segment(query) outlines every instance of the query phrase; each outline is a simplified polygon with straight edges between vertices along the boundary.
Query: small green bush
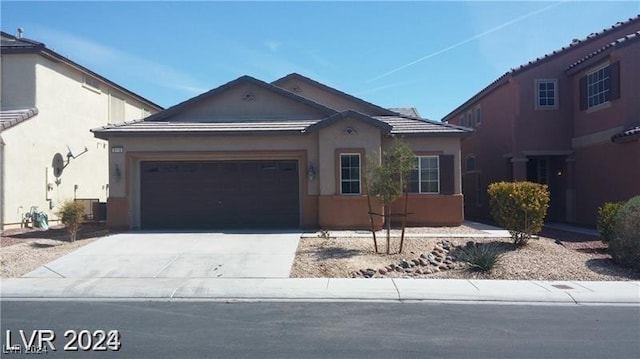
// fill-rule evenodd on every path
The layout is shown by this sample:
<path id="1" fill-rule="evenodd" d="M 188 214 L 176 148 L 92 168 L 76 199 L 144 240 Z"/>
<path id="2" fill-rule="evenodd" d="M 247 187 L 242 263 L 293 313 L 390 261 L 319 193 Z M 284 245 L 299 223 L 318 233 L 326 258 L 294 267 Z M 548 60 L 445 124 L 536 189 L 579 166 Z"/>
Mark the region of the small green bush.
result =
<path id="1" fill-rule="evenodd" d="M 79 229 L 83 219 L 84 213 L 84 206 L 81 202 L 77 202 L 72 200 L 66 200 L 61 206 L 57 214 L 60 218 L 61 222 L 64 224 L 68 231 L 70 236 L 70 241 L 73 242 L 76 240 L 77 233 Z"/>
<path id="2" fill-rule="evenodd" d="M 605 241 L 609 241 L 611 238 L 615 219 L 621 208 L 624 206 L 625 202 L 624 201 L 620 202 L 607 202 L 602 206 L 598 208 L 598 219 L 597 228 L 602 237 Z"/>
<path id="3" fill-rule="evenodd" d="M 613 225 L 611 238 L 609 241 L 609 250 L 613 260 L 617 263 L 624 266 L 640 269 L 640 196 L 636 196 L 629 200 L 619 211 L 616 217 Z"/>
<path id="4" fill-rule="evenodd" d="M 519 246 L 525 245 L 531 237 L 531 235 L 541 231 L 549 204 L 549 193 L 546 185 L 530 182 L 497 182 L 489 185 L 488 190 L 490 201 L 491 215 L 498 224 L 509 231 L 515 244 Z"/>
<path id="5" fill-rule="evenodd" d="M 490 271 L 496 267 L 497 267 L 503 255 L 500 244 L 494 242 L 490 243 L 478 244 L 470 241 L 462 250 L 458 258 L 463 261 L 467 262 L 469 265 L 469 270 L 485 272 Z"/>

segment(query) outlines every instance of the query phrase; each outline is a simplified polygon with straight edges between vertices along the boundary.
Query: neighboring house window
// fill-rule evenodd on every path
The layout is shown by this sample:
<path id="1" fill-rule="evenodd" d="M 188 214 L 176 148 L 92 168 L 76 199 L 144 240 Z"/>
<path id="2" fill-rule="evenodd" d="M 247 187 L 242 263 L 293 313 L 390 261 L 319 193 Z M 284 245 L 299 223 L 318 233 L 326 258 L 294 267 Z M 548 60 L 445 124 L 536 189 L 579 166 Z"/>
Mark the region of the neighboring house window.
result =
<path id="1" fill-rule="evenodd" d="M 619 62 L 603 67 L 597 69 L 589 73 L 584 77 L 580 79 L 580 106 L 581 110 L 590 109 L 616 99 L 620 97 L 619 78 Z"/>
<path id="2" fill-rule="evenodd" d="M 476 171 L 477 167 L 476 161 L 476 157 L 473 155 L 469 155 L 466 160 L 466 164 L 465 169 L 466 167 L 466 172 Z"/>
<path id="3" fill-rule="evenodd" d="M 416 168 L 411 172 L 409 180 L 409 191 L 412 193 L 439 193 L 440 191 L 439 156 L 416 156 Z"/>
<path id="4" fill-rule="evenodd" d="M 100 89 L 99 81 L 96 79 L 92 77 L 88 76 L 84 76 L 84 80 L 83 83 L 84 85 L 93 89 L 98 90 Z"/>
<path id="5" fill-rule="evenodd" d="M 117 123 L 124 122 L 125 118 L 125 100 L 116 96 L 112 95 L 110 97 L 110 102 L 109 123 Z"/>
<path id="6" fill-rule="evenodd" d="M 348 153 L 346 154 L 340 154 L 340 178 L 341 194 L 361 194 L 361 188 L 360 183 L 361 181 L 360 173 L 361 165 L 361 161 L 360 154 L 352 154 Z"/>
<path id="7" fill-rule="evenodd" d="M 142 118 L 146 118 L 146 117 L 150 116 L 150 111 L 148 109 L 144 108 L 142 110 Z"/>
<path id="8" fill-rule="evenodd" d="M 473 117 L 473 112 L 471 110 L 466 113 L 466 127 L 475 127 L 473 126 L 473 122 L 472 115 Z"/>
<path id="9" fill-rule="evenodd" d="M 465 116 L 464 114 L 460 116 L 459 119 L 459 125 L 461 126 L 465 126 Z"/>
<path id="10" fill-rule="evenodd" d="M 481 124 L 482 120 L 482 114 L 481 107 L 478 105 L 475 110 L 475 115 L 476 126 L 478 126 Z"/>
<path id="11" fill-rule="evenodd" d="M 558 109 L 558 97 L 557 80 L 553 79 L 543 79 L 535 81 L 536 85 L 536 109 Z"/>

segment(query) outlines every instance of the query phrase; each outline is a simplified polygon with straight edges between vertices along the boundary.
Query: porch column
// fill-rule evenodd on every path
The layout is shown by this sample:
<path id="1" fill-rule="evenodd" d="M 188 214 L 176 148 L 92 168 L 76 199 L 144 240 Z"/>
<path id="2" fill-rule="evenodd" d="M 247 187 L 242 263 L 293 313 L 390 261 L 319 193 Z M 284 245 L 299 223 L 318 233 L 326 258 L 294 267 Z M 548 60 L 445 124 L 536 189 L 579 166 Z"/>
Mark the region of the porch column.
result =
<path id="1" fill-rule="evenodd" d="M 525 156 L 521 158 L 512 158 L 511 161 L 512 165 L 513 181 L 527 181 L 527 164 L 528 160 Z"/>

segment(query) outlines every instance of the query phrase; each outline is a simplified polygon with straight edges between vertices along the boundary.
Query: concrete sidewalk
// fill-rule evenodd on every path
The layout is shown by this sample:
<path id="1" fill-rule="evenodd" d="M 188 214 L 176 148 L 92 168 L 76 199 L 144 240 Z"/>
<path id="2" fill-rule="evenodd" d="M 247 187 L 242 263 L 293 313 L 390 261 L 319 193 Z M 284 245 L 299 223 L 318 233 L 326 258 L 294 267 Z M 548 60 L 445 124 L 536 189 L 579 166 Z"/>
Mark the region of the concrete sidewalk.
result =
<path id="1" fill-rule="evenodd" d="M 127 299 L 150 300 L 177 300 L 250 301 L 281 300 L 319 301 L 352 300 L 412 301 L 464 302 L 546 303 L 553 304 L 619 304 L 640 306 L 640 281 L 619 282 L 537 281 L 408 279 L 401 279 L 291 278 L 80 278 L 9 278 L 0 283 L 0 298 L 4 300 L 46 299 L 103 300 Z"/>

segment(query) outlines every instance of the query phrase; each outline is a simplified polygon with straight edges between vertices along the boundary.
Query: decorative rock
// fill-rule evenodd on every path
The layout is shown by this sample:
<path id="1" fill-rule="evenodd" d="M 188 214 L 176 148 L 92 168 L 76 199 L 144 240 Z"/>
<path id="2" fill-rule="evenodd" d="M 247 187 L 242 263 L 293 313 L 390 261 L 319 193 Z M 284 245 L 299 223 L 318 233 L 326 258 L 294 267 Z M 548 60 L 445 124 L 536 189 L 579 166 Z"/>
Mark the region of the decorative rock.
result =
<path id="1" fill-rule="evenodd" d="M 437 267 L 441 270 L 446 270 L 448 269 L 447 265 L 443 264 L 442 264 Z"/>
<path id="2" fill-rule="evenodd" d="M 440 269 L 437 267 L 432 267 L 433 272 L 435 273 L 440 272 Z"/>
<path id="3" fill-rule="evenodd" d="M 383 268 L 382 268 L 378 271 L 381 275 L 385 275 L 387 274 L 387 270 Z"/>
<path id="4" fill-rule="evenodd" d="M 423 270 L 423 274 L 432 274 L 433 272 L 433 270 L 429 267 L 428 267 Z"/>
<path id="5" fill-rule="evenodd" d="M 396 266 L 395 269 L 395 271 L 399 272 L 403 272 L 404 271 L 402 267 L 398 266 Z"/>
<path id="6" fill-rule="evenodd" d="M 425 255 L 424 253 L 420 255 L 420 258 L 424 259 L 428 259 L 427 255 Z"/>
<path id="7" fill-rule="evenodd" d="M 451 260 L 448 259 L 444 261 L 444 263 L 449 265 L 453 263 Z"/>
<path id="8" fill-rule="evenodd" d="M 434 259 L 429 259 L 429 263 L 437 267 L 438 266 L 441 264 Z"/>
<path id="9" fill-rule="evenodd" d="M 416 259 L 412 259 L 411 262 L 415 264 L 413 265 L 420 265 L 420 261 Z"/>
<path id="10" fill-rule="evenodd" d="M 414 273 L 419 275 L 423 274 L 423 271 L 420 269 L 416 269 Z"/>
<path id="11" fill-rule="evenodd" d="M 422 258 L 420 258 L 419 262 L 421 266 L 425 266 L 429 265 L 429 262 L 426 260 Z"/>

